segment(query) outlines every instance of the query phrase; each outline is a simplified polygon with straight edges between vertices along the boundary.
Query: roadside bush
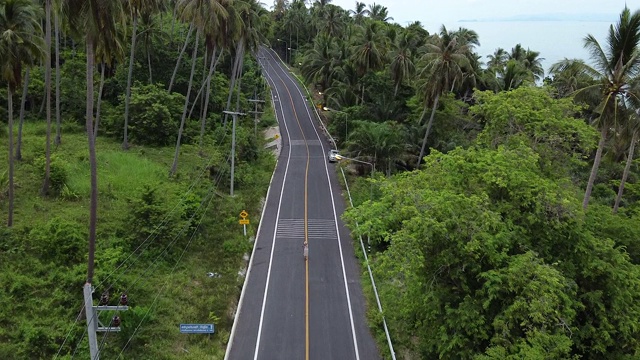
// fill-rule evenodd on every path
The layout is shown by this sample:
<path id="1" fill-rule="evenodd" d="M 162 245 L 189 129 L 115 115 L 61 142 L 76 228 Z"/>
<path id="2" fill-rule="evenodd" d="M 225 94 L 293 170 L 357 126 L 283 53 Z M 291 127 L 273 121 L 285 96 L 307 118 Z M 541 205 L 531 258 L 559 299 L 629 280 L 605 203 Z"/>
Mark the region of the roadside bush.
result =
<path id="1" fill-rule="evenodd" d="M 143 85 L 138 84 L 132 88 L 129 110 L 129 124 L 128 135 L 131 142 L 139 145 L 162 146 L 167 146 L 175 143 L 185 98 L 179 93 L 168 93 L 161 84 Z M 113 109 L 104 113 L 104 125 L 108 133 L 117 138 L 122 139 L 124 132 L 123 128 L 124 98 L 122 95 L 119 104 Z"/>

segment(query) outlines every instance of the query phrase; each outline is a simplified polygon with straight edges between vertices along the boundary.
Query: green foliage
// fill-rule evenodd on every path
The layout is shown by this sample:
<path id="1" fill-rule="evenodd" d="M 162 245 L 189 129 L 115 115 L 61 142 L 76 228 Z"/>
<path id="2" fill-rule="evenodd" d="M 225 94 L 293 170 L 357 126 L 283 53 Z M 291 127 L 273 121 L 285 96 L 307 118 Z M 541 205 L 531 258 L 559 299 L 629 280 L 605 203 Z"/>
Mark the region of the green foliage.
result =
<path id="1" fill-rule="evenodd" d="M 584 120 L 575 118 L 581 108 L 573 103 L 572 99 L 552 99 L 549 89 L 532 87 L 521 87 L 514 90 L 496 93 L 490 91 L 476 92 L 474 96 L 478 103 L 470 108 L 470 112 L 475 115 L 484 126 L 483 130 L 478 136 L 477 141 L 479 145 L 495 148 L 500 145 L 504 145 L 508 147 L 517 146 L 522 143 L 533 148 L 540 157 L 541 164 L 545 171 L 566 173 L 567 167 L 572 165 L 572 162 L 580 162 L 585 154 L 589 154 L 596 146 L 598 138 L 598 134 L 596 130 L 586 124 Z"/>
<path id="2" fill-rule="evenodd" d="M 83 227 L 76 223 L 56 217 L 43 225 L 37 225 L 30 231 L 29 235 L 30 243 L 32 247 L 43 261 L 47 262 L 51 261 L 61 265 L 77 263 L 83 261 L 85 257 L 87 236 Z"/>
<path id="3" fill-rule="evenodd" d="M 175 143 L 182 113 L 184 101 L 184 96 L 177 93 L 169 94 L 161 84 L 139 85 L 132 87 L 129 111 L 129 132 L 131 141 L 139 145 L 162 146 L 170 145 Z M 123 136 L 124 97 L 122 102 L 106 116 L 105 125 L 108 131 L 118 138 Z"/>
<path id="4" fill-rule="evenodd" d="M 639 330 L 636 324 L 640 308 L 640 269 L 630 261 L 629 254 L 608 238 L 614 235 L 608 219 L 586 222 L 576 195 L 579 191 L 566 179 L 549 177 L 542 167 L 539 153 L 526 146 L 511 143 L 509 147 L 457 149 L 447 154 L 435 151 L 426 158 L 424 170 L 399 175 L 382 182 L 378 201 L 365 203 L 345 215 L 357 234 L 367 235 L 385 251 L 373 256 L 375 277 L 378 281 L 387 320 L 401 347 L 421 358 L 532 359 L 614 359 L 637 354 Z M 617 232 L 625 243 L 635 243 L 628 223 Z"/>
<path id="5" fill-rule="evenodd" d="M 50 191 L 54 194 L 61 194 L 65 188 L 68 178 L 68 163 L 59 156 L 53 153 L 50 157 Z M 34 164 L 40 175 L 42 180 L 44 180 L 45 172 L 46 160 L 44 156 L 40 156 L 34 160 Z"/>

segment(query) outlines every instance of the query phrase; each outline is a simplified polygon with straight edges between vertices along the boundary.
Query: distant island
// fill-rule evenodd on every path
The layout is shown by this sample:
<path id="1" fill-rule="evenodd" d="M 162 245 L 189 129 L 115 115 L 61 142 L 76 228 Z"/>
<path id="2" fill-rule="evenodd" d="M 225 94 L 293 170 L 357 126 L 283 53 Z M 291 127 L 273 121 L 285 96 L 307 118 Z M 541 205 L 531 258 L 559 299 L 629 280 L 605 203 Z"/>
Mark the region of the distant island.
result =
<path id="1" fill-rule="evenodd" d="M 602 14 L 594 13 L 576 14 L 554 13 L 549 14 L 535 14 L 529 15 L 525 14 L 506 17 L 475 19 L 462 19 L 457 22 L 499 22 L 522 21 L 571 21 L 600 22 L 614 22 L 618 16 L 614 14 Z"/>

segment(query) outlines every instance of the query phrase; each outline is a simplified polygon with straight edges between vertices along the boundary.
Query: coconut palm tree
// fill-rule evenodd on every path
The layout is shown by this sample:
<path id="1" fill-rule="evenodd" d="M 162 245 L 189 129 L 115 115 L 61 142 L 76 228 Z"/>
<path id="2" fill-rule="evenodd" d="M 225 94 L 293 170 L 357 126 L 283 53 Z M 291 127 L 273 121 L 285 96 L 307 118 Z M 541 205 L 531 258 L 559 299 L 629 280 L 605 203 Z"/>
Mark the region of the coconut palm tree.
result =
<path id="1" fill-rule="evenodd" d="M 93 277 L 93 267 L 95 251 L 98 192 L 97 165 L 94 128 L 94 119 L 93 115 L 94 103 L 94 67 L 96 46 L 100 44 L 109 50 L 117 47 L 116 32 L 118 24 L 124 28 L 124 15 L 120 2 L 116 1 L 92 0 L 63 0 L 62 10 L 73 34 L 84 38 L 87 58 L 86 73 L 86 128 L 88 141 L 90 172 L 89 240 L 89 250 L 87 283 L 91 284 Z M 116 53 L 115 49 L 108 52 Z"/>
<path id="2" fill-rule="evenodd" d="M 415 72 L 415 65 L 413 61 L 413 52 L 416 48 L 416 40 L 414 37 L 412 32 L 404 31 L 397 38 L 393 45 L 392 56 L 392 60 L 390 66 L 391 77 L 394 82 L 394 96 L 397 95 L 398 89 L 405 79 L 410 78 Z"/>
<path id="3" fill-rule="evenodd" d="M 351 59 L 361 78 L 369 71 L 376 71 L 382 68 L 384 62 L 384 58 L 386 54 L 386 38 L 382 35 L 381 27 L 379 22 L 369 22 L 363 29 L 363 31 L 357 34 L 352 49 L 352 55 Z M 364 92 L 365 88 L 364 83 L 361 83 L 361 102 L 364 102 Z"/>
<path id="4" fill-rule="evenodd" d="M 622 129 L 622 138 L 628 141 L 629 145 L 625 166 L 613 208 L 613 213 L 616 214 L 619 208 L 625 186 L 626 181 L 628 178 L 630 169 L 634 156 L 636 147 L 640 133 L 640 115 L 636 112 L 631 112 Z"/>
<path id="5" fill-rule="evenodd" d="M 425 46 L 425 52 L 420 61 L 422 69 L 418 72 L 419 80 L 419 90 L 425 98 L 422 115 L 418 123 L 422 123 L 427 107 L 431 102 L 432 106 L 431 115 L 426 129 L 417 163 L 418 167 L 425 152 L 426 144 L 433 122 L 440 97 L 444 93 L 450 90 L 456 81 L 462 81 L 464 73 L 470 66 L 469 56 L 471 56 L 473 47 L 478 44 L 476 35 L 471 31 L 461 28 L 457 31 L 449 32 L 443 24 L 439 33 L 431 37 L 430 41 Z"/>
<path id="6" fill-rule="evenodd" d="M 331 37 L 325 34 L 319 34 L 314 40 L 313 48 L 305 53 L 301 68 L 302 74 L 306 82 L 319 86 L 319 90 L 326 91 L 330 86 L 336 70 L 334 65 L 337 59 L 338 50 L 335 43 Z M 326 101 L 326 96 L 324 100 Z"/>
<path id="7" fill-rule="evenodd" d="M 349 10 L 349 14 L 351 15 L 353 19 L 355 24 L 362 24 L 366 16 L 369 16 L 370 12 L 367 8 L 366 10 L 367 5 L 365 3 L 356 1 L 354 10 Z"/>
<path id="8" fill-rule="evenodd" d="M 599 103 L 594 110 L 597 115 L 594 124 L 600 128 L 600 138 L 583 200 L 583 210 L 587 209 L 610 128 L 615 128 L 618 122 L 618 111 L 621 103 L 636 104 L 640 98 L 640 87 L 630 85 L 636 81 L 640 68 L 640 9 L 632 13 L 626 6 L 620 15 L 617 25 L 610 27 L 606 44 L 604 49 L 592 34 L 587 35 L 584 40 L 584 46 L 590 52 L 591 60 L 595 66 L 581 65 L 584 71 L 592 75 L 597 79 L 597 83 L 578 90 L 575 94 L 577 99 L 584 97 L 591 97 L 598 93 L 600 97 Z"/>
<path id="9" fill-rule="evenodd" d="M 126 90 L 125 97 L 124 126 L 124 134 L 122 147 L 125 151 L 129 148 L 128 137 L 129 103 L 130 105 L 131 88 L 135 50 L 137 35 L 138 21 L 141 15 L 150 15 L 159 11 L 163 11 L 164 0 L 130 0 L 124 3 L 128 5 L 128 10 L 132 17 L 132 29 L 130 55 Z"/>
<path id="10" fill-rule="evenodd" d="M 566 58 L 550 66 L 549 73 L 553 79 L 551 83 L 556 89 L 560 98 L 568 97 L 578 90 L 594 84 L 593 72 L 590 71 L 583 60 L 575 59 L 566 59 Z"/>
<path id="11" fill-rule="evenodd" d="M 8 213 L 7 226 L 12 227 L 13 223 L 14 201 L 14 179 L 13 128 L 13 104 L 12 100 L 15 90 L 21 85 L 23 66 L 33 65 L 33 62 L 42 57 L 44 51 L 42 41 L 42 30 L 40 23 L 42 15 L 40 10 L 31 0 L 1 0 L 0 5 L 0 52 L 0 74 L 3 81 L 7 83 L 8 137 L 8 160 L 9 164 L 8 175 Z"/>
<path id="12" fill-rule="evenodd" d="M 171 176 L 175 175 L 177 170 L 178 160 L 182 134 L 184 129 L 191 92 L 195 70 L 199 39 L 201 34 L 205 33 L 207 27 L 217 22 L 222 14 L 227 12 L 221 1 L 217 0 L 180 0 L 177 5 L 179 14 L 183 20 L 191 23 L 196 30 L 196 35 L 194 47 L 192 55 L 192 63 L 183 112 L 177 138 L 176 147 L 174 158 L 170 171 Z"/>
<path id="13" fill-rule="evenodd" d="M 388 11 L 387 7 L 374 3 L 370 5 L 369 6 L 368 14 L 371 19 L 378 21 L 386 22 L 394 20 L 393 19 L 393 17 L 389 17 L 388 15 Z"/>
<path id="14" fill-rule="evenodd" d="M 43 183 L 41 190 L 41 195 L 46 196 L 49 191 L 50 174 L 51 144 L 51 50 L 51 12 L 52 0 L 44 0 L 45 10 L 45 47 L 46 49 L 44 58 L 45 68 L 45 80 L 46 124 L 45 157 L 45 173 Z"/>

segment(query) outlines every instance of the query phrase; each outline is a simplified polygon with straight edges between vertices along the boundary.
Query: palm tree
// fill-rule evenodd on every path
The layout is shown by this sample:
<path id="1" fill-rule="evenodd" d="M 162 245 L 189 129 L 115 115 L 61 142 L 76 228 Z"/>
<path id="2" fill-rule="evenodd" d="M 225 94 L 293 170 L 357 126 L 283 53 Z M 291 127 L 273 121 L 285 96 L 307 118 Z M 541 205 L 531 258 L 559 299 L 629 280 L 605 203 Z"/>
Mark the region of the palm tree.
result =
<path id="1" fill-rule="evenodd" d="M 369 5 L 368 15 L 373 20 L 385 22 L 393 20 L 393 17 L 389 17 L 388 15 L 388 11 L 387 7 L 378 4 L 372 3 L 374 4 Z"/>
<path id="2" fill-rule="evenodd" d="M 349 10 L 350 16 L 351 14 L 354 20 L 354 23 L 358 24 L 362 24 L 363 21 L 366 16 L 369 16 L 370 12 L 366 7 L 367 6 L 365 3 L 356 1 L 355 8 L 354 10 Z"/>
<path id="3" fill-rule="evenodd" d="M 51 125 L 51 43 L 51 0 L 44 0 L 45 6 L 45 22 L 46 26 L 45 35 L 45 48 L 46 48 L 44 61 L 45 65 L 45 79 L 46 113 L 46 123 L 45 158 L 45 174 L 41 191 L 41 195 L 46 196 L 49 190 L 50 174 L 50 170 Z"/>
<path id="4" fill-rule="evenodd" d="M 493 54 L 487 56 L 489 60 L 487 63 L 487 68 L 490 69 L 494 68 L 501 69 L 505 66 L 509 56 L 509 54 L 502 48 L 495 49 Z"/>
<path id="5" fill-rule="evenodd" d="M 549 72 L 553 79 L 551 85 L 556 88 L 559 97 L 563 98 L 571 95 L 578 90 L 594 84 L 594 75 L 588 68 L 583 60 L 575 59 L 566 59 L 566 58 L 550 66 Z"/>
<path id="6" fill-rule="evenodd" d="M 473 46 L 478 44 L 477 33 L 461 28 L 457 31 L 449 32 L 443 24 L 439 33 L 433 36 L 425 46 L 426 50 L 420 61 L 423 67 L 419 73 L 420 83 L 420 90 L 425 100 L 422 114 L 419 123 L 421 123 L 430 101 L 432 102 L 432 112 L 425 133 L 417 163 L 418 167 L 425 152 L 426 144 L 434 119 L 440 96 L 450 90 L 456 80 L 461 81 L 465 70 L 469 68 L 470 63 L 469 58 Z"/>
<path id="7" fill-rule="evenodd" d="M 187 113 L 195 69 L 198 47 L 199 38 L 201 33 L 205 33 L 205 29 L 219 21 L 220 16 L 227 12 L 220 0 L 180 0 L 177 5 L 181 16 L 183 20 L 188 21 L 196 28 L 196 37 L 192 57 L 192 63 L 190 77 L 188 84 L 184 107 L 178 134 L 173 162 L 170 171 L 171 176 L 175 175 L 177 169 L 180 145 L 183 131 L 186 120 Z"/>
<path id="8" fill-rule="evenodd" d="M 87 281 L 88 285 L 92 282 L 94 271 L 93 267 L 95 252 L 98 193 L 97 172 L 97 165 L 94 128 L 93 108 L 94 90 L 94 74 L 95 52 L 97 44 L 110 49 L 117 47 L 116 30 L 118 22 L 124 28 L 124 18 L 120 2 L 114 1 L 92 0 L 63 0 L 63 11 L 72 32 L 78 36 L 84 37 L 87 57 L 86 74 L 86 129 L 88 141 L 90 172 L 90 189 L 89 230 L 89 249 Z M 117 52 L 113 50 L 108 52 Z"/>
<path id="9" fill-rule="evenodd" d="M 132 17 L 132 26 L 131 45 L 129 63 L 127 83 L 125 98 L 124 127 L 124 135 L 122 147 L 125 151 L 129 148 L 128 139 L 128 131 L 129 109 L 131 90 L 131 86 L 133 71 L 133 67 L 137 34 L 138 22 L 140 16 L 146 15 L 150 15 L 158 11 L 163 10 L 163 0 L 130 0 L 124 3 L 127 4 Z"/>
<path id="10" fill-rule="evenodd" d="M 56 114 L 56 134 L 54 142 L 55 145 L 59 145 L 61 142 L 61 125 L 60 102 L 60 61 L 59 57 L 60 53 L 59 49 L 60 35 L 59 26 L 60 28 L 60 15 L 61 11 L 59 7 L 60 5 L 60 1 L 57 1 L 53 4 L 55 5 L 54 14 L 54 26 L 55 48 L 55 60 L 56 82 L 55 108 Z"/>
<path id="11" fill-rule="evenodd" d="M 627 123 L 625 125 L 622 131 L 625 140 L 630 138 L 628 152 L 624 170 L 613 208 L 613 213 L 616 214 L 619 208 L 625 185 L 635 153 L 635 147 L 638 141 L 638 136 L 640 132 L 640 115 L 636 112 L 632 112 Z"/>
<path id="12" fill-rule="evenodd" d="M 517 44 L 511 51 L 508 58 L 510 60 L 515 60 L 522 64 L 525 69 L 530 73 L 529 79 L 533 82 L 537 81 L 542 79 L 544 75 L 544 70 L 541 63 L 544 58 L 539 58 L 539 52 L 533 51 L 529 49 L 524 49 L 521 44 Z"/>
<path id="13" fill-rule="evenodd" d="M 301 68 L 302 75 L 307 83 L 317 84 L 324 93 L 330 86 L 336 70 L 334 65 L 336 61 L 338 52 L 336 45 L 332 38 L 325 34 L 319 34 L 314 40 L 313 48 L 305 53 Z"/>
<path id="14" fill-rule="evenodd" d="M 364 32 L 358 36 L 355 41 L 356 45 L 352 46 L 352 60 L 361 78 L 369 71 L 376 71 L 382 68 L 386 51 L 385 37 L 383 36 L 378 22 L 369 22 L 364 28 Z M 361 83 L 361 102 L 364 102 L 364 92 L 365 88 L 364 83 Z"/>
<path id="15" fill-rule="evenodd" d="M 404 31 L 399 36 L 393 46 L 392 60 L 390 66 L 390 71 L 392 79 L 394 82 L 394 96 L 397 95 L 398 89 L 404 80 L 411 77 L 415 71 L 415 66 L 413 60 L 413 54 L 412 52 L 415 48 L 416 42 L 412 32 Z"/>
<path id="16" fill-rule="evenodd" d="M 40 9 L 35 6 L 31 0 L 5 0 L 0 2 L 0 52 L 0 75 L 7 84 L 8 134 L 9 153 L 8 158 L 9 165 L 8 174 L 8 199 L 9 203 L 7 225 L 12 228 L 13 222 L 14 200 L 14 168 L 13 139 L 13 104 L 12 100 L 14 91 L 21 85 L 23 65 L 32 65 L 35 60 L 41 58 L 43 52 L 42 35 L 42 29 L 40 25 L 41 15 Z"/>
<path id="17" fill-rule="evenodd" d="M 631 13 L 629 9 L 625 7 L 621 14 L 618 22 L 615 26 L 611 25 L 608 33 L 606 48 L 603 48 L 593 35 L 586 35 L 584 47 L 589 50 L 594 67 L 592 68 L 587 65 L 575 65 L 583 67 L 584 71 L 595 76 L 597 83 L 580 89 L 575 93 L 577 99 L 591 96 L 595 93 L 600 95 L 600 100 L 595 110 L 597 117 L 593 123 L 600 128 L 600 138 L 583 200 L 583 210 L 587 209 L 608 134 L 610 128 L 615 128 L 618 121 L 618 111 L 621 103 L 637 103 L 640 98 L 640 88 L 636 86 L 630 86 L 635 81 L 640 68 L 640 10 Z"/>

